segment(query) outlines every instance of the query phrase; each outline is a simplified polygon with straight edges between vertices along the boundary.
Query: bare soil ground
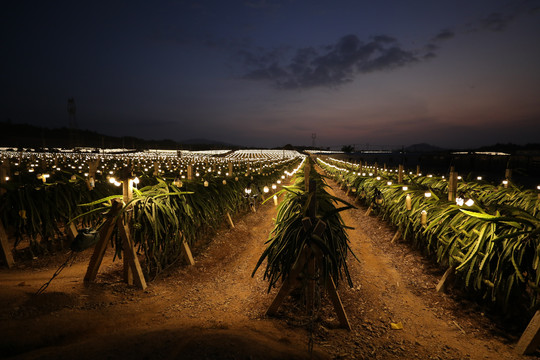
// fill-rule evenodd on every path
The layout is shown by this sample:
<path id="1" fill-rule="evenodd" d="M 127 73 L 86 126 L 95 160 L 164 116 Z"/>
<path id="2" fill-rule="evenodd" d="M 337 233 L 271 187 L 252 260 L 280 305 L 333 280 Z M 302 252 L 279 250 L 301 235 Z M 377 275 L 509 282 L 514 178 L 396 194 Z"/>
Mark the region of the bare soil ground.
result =
<path id="1" fill-rule="evenodd" d="M 451 294 L 438 294 L 434 289 L 443 272 L 404 243 L 390 244 L 395 231 L 374 217 L 365 216 L 365 208 L 352 209 L 342 214 L 346 224 L 356 228 L 349 231 L 351 247 L 360 260 L 349 259 L 348 263 L 354 283 L 353 289 L 341 282 L 339 291 L 353 331 L 341 330 L 333 310 L 326 298 L 322 299 L 323 308 L 313 330 L 314 352 L 309 354 L 310 323 L 298 302 L 292 296 L 283 304 L 276 318 L 265 317 L 265 312 L 279 289 L 272 289 L 269 295 L 260 269 L 253 278 L 251 274 L 265 246 L 276 212 L 274 205 L 267 203 L 254 212 L 236 219 L 235 229 L 224 227 L 194 250 L 196 265 L 181 264 L 168 270 L 142 291 L 122 283 L 122 261 L 113 261 L 112 249 L 108 250 L 96 282 L 88 285 L 82 282 L 92 250 L 79 254 L 73 265 L 65 269 L 43 294 L 35 297 L 36 290 L 49 279 L 68 254 L 63 253 L 30 262 L 20 262 L 15 269 L 0 269 L 0 358 L 24 359 L 336 359 L 529 359 L 515 354 L 512 349 L 520 333 L 502 329 L 483 313 L 482 309 Z M 346 199 L 345 194 L 331 182 L 336 196 Z M 390 323 L 403 324 L 402 330 L 393 330 Z"/>

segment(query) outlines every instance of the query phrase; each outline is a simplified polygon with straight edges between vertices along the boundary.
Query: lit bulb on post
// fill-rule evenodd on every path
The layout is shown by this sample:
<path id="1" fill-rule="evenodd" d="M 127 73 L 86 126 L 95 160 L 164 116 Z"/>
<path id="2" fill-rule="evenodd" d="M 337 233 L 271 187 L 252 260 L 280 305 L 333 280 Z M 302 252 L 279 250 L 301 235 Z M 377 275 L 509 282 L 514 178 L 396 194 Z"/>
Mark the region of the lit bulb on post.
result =
<path id="1" fill-rule="evenodd" d="M 461 197 L 457 197 L 456 200 L 456 204 L 459 206 L 463 206 L 464 204 L 464 199 Z"/>
<path id="2" fill-rule="evenodd" d="M 422 226 L 426 226 L 427 224 L 427 212 L 426 210 L 422 210 L 421 215 L 421 224 Z"/>
<path id="3" fill-rule="evenodd" d="M 268 193 L 269 191 L 269 190 L 268 186 L 264 186 L 263 191 L 264 193 Z"/>
<path id="4" fill-rule="evenodd" d="M 474 201 L 472 199 L 468 199 L 465 203 L 466 206 L 469 207 L 470 207 L 474 205 Z"/>
<path id="5" fill-rule="evenodd" d="M 406 196 L 405 202 L 406 206 L 406 210 L 410 211 L 412 208 L 412 200 L 410 195 L 408 193 Z"/>

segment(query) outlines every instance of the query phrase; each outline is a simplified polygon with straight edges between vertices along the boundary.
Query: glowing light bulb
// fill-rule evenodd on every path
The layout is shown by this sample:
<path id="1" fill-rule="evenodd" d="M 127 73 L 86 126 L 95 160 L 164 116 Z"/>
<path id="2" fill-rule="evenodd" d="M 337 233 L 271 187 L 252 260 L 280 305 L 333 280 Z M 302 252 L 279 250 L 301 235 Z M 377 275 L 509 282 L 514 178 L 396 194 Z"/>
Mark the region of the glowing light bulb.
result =
<path id="1" fill-rule="evenodd" d="M 421 225 L 426 225 L 427 223 L 427 214 L 426 210 L 422 210 L 421 215 Z"/>

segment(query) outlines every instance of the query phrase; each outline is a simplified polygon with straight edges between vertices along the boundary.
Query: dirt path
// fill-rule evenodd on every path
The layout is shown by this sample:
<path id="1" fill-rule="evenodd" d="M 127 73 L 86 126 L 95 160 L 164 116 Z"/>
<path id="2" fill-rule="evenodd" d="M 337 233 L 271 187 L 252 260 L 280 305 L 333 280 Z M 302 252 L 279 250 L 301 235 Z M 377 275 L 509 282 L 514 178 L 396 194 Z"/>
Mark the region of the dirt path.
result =
<path id="1" fill-rule="evenodd" d="M 196 262 L 195 266 L 180 265 L 169 270 L 142 291 L 127 287 L 121 280 L 121 262 L 112 262 L 112 252 L 108 252 L 95 284 L 85 286 L 82 281 L 91 251 L 81 254 L 73 266 L 65 269 L 44 294 L 37 297 L 31 295 L 51 276 L 66 254 L 39 261 L 33 268 L 24 264 L 13 270 L 0 269 L 0 357 L 12 357 L 20 359 L 94 359 L 99 358 L 162 359 L 293 359 L 310 358 L 307 350 L 308 332 L 294 302 L 290 300 L 283 306 L 277 318 L 266 318 L 264 314 L 277 290 L 267 294 L 267 284 L 262 278 L 261 270 L 252 278 L 251 273 L 264 248 L 264 244 L 273 226 L 274 206 L 268 203 L 255 212 L 236 220 L 235 229 L 221 228 L 211 241 L 194 249 Z M 356 229 L 349 231 L 352 249 L 360 259 L 360 263 L 350 260 L 349 264 L 355 287 L 350 289 L 342 285 L 339 290 L 353 328 L 351 332 L 336 328 L 333 310 L 325 299 L 320 325 L 315 332 L 315 358 L 370 359 L 518 359 L 504 338 L 494 337 L 489 320 L 478 314 L 471 314 L 464 318 L 457 318 L 454 302 L 450 296 L 435 294 L 433 290 L 438 274 L 420 257 L 403 244 L 389 244 L 392 233 L 374 218 L 364 216 L 364 210 L 358 209 L 343 213 L 344 221 Z M 391 330 L 391 322 L 403 324 L 403 330 Z M 345 198 L 345 194 L 336 188 L 336 195 Z"/>
<path id="2" fill-rule="evenodd" d="M 351 273 L 355 281 L 355 289 L 342 288 L 344 302 L 357 304 L 349 313 L 360 328 L 372 333 L 366 336 L 373 341 L 366 346 L 373 351 L 373 358 L 394 358 L 463 359 L 509 359 L 520 358 L 512 352 L 507 339 L 495 336 L 490 329 L 494 326 L 478 312 L 475 317 L 467 313 L 447 295 L 436 293 L 434 289 L 442 273 L 409 248 L 407 244 L 390 244 L 394 234 L 391 228 L 376 218 L 365 215 L 366 208 L 357 208 L 342 213 L 345 223 L 356 227 L 349 232 L 352 249 L 360 259 L 360 264 L 351 262 Z M 329 181 L 333 188 L 330 192 L 343 199 L 347 200 L 345 193 L 339 189 L 336 183 Z M 391 323 L 399 323 L 403 324 L 403 330 L 391 330 Z"/>

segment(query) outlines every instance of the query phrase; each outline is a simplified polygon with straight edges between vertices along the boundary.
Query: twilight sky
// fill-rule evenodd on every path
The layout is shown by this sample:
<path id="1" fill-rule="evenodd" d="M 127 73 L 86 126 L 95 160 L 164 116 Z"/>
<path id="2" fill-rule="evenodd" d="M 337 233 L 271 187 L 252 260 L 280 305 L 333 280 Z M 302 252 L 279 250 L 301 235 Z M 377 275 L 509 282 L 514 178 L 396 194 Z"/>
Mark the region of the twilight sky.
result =
<path id="1" fill-rule="evenodd" d="M 39 1 L 17 0 L 3 5 L 0 17 L 2 48 L 1 67 L 0 120 L 54 127 L 68 126 L 67 98 L 75 97 L 78 126 L 110 135 L 179 140 L 202 138 L 249 146 L 310 145 L 315 132 L 318 146 L 338 146 L 349 144 L 409 145 L 424 142 L 444 147 L 475 147 L 502 142 L 527 143 L 540 141 L 540 0 L 370 0 L 301 0 Z"/>

